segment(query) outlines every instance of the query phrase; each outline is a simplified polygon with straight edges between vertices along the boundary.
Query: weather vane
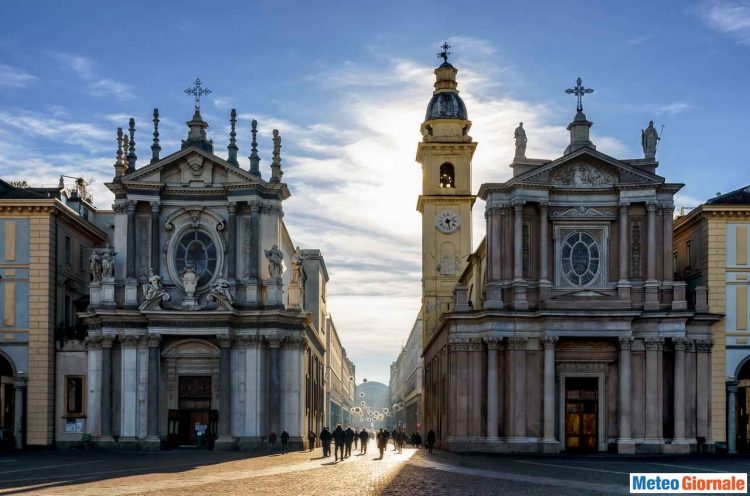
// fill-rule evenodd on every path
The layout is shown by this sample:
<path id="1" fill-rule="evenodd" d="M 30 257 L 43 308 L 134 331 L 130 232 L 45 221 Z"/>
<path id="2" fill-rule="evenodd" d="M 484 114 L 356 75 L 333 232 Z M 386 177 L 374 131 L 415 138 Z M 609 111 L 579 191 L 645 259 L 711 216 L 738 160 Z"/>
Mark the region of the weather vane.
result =
<path id="1" fill-rule="evenodd" d="M 583 109 L 582 104 L 582 97 L 586 94 L 590 94 L 595 90 L 588 88 L 582 87 L 582 80 L 579 76 L 577 79 L 576 86 L 573 88 L 567 89 L 564 91 L 568 94 L 573 94 L 577 96 L 577 111 L 581 113 Z"/>
<path id="2" fill-rule="evenodd" d="M 194 82 L 192 87 L 186 89 L 185 92 L 186 94 L 194 96 L 195 100 L 195 111 L 198 112 L 200 111 L 200 100 L 201 96 L 210 94 L 211 90 L 207 88 L 202 87 L 202 83 L 198 77 Z"/>
<path id="3" fill-rule="evenodd" d="M 452 53 L 448 50 L 452 47 L 446 42 L 440 47 L 444 50 L 436 55 L 439 58 L 443 58 L 446 64 L 448 60 L 448 56 Z"/>

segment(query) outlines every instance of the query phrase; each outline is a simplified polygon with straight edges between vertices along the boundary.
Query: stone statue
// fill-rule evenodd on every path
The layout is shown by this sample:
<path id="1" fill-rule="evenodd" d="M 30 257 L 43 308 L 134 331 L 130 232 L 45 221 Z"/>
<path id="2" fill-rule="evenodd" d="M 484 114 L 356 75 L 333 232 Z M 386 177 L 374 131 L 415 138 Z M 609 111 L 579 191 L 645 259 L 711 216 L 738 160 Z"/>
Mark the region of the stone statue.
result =
<path id="1" fill-rule="evenodd" d="M 100 283 L 102 280 L 103 271 L 102 268 L 102 259 L 100 251 L 97 249 L 93 249 L 90 258 L 90 274 L 92 282 Z"/>
<path id="2" fill-rule="evenodd" d="M 291 279 L 290 284 L 298 284 L 301 282 L 302 270 L 302 256 L 301 251 L 299 247 L 297 247 L 291 262 L 292 268 Z"/>
<path id="3" fill-rule="evenodd" d="M 231 291 L 231 287 L 226 279 L 222 278 L 218 278 L 211 286 L 210 292 L 208 296 L 208 301 L 217 301 L 226 303 L 230 303 L 234 301 L 234 296 Z"/>
<path id="4" fill-rule="evenodd" d="M 143 284 L 142 289 L 144 300 L 149 301 L 161 296 L 165 293 L 162 284 L 162 278 L 154 273 L 153 268 L 149 268 L 149 272 L 147 280 L 148 282 Z"/>
<path id="5" fill-rule="evenodd" d="M 653 121 L 649 121 L 648 127 L 644 130 L 642 130 L 641 140 L 645 159 L 654 159 L 656 154 L 660 138 L 654 126 Z"/>
<path id="6" fill-rule="evenodd" d="M 191 298 L 195 295 L 197 280 L 197 276 L 194 269 L 192 265 L 186 265 L 180 274 L 182 278 L 183 285 L 186 295 Z"/>
<path id="7" fill-rule="evenodd" d="M 107 243 L 104 248 L 100 249 L 101 265 L 102 275 L 102 279 L 114 279 L 114 265 L 116 253 Z"/>
<path id="8" fill-rule="evenodd" d="M 269 250 L 264 250 L 266 256 L 268 260 L 269 266 L 268 268 L 270 277 L 273 280 L 280 278 L 282 274 L 283 270 L 282 266 L 283 258 L 283 253 L 281 252 L 276 244 Z"/>
<path id="9" fill-rule="evenodd" d="M 514 133 L 515 143 L 515 158 L 525 158 L 527 139 L 525 131 L 523 128 L 523 122 L 519 122 L 519 124 Z"/>

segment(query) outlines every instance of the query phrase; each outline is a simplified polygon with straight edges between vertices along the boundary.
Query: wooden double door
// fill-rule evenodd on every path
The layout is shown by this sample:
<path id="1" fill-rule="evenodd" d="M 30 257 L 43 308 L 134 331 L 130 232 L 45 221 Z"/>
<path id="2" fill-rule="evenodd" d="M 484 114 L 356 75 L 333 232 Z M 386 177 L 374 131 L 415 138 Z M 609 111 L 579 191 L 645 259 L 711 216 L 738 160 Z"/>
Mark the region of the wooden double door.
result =
<path id="1" fill-rule="evenodd" d="M 218 411 L 211 408 L 211 376 L 180 376 L 178 380 L 179 400 L 179 409 L 169 410 L 168 419 L 168 442 L 171 447 L 189 446 L 211 448 L 216 438 L 218 419 Z"/>
<path id="2" fill-rule="evenodd" d="M 565 450 L 570 451 L 596 451 L 598 447 L 598 415 L 600 406 L 598 402 L 598 379 L 594 377 L 570 377 L 565 379 Z"/>

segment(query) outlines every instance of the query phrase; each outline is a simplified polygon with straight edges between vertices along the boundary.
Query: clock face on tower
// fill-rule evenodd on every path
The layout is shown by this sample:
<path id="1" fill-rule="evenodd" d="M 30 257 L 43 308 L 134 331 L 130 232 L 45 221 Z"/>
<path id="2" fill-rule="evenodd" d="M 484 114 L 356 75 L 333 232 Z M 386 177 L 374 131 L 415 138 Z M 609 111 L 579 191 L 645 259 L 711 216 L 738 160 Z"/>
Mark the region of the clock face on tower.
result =
<path id="1" fill-rule="evenodd" d="M 436 227 L 442 232 L 447 234 L 455 232 L 459 226 L 459 219 L 458 215 L 454 212 L 450 211 L 445 211 L 440 213 L 436 217 Z"/>

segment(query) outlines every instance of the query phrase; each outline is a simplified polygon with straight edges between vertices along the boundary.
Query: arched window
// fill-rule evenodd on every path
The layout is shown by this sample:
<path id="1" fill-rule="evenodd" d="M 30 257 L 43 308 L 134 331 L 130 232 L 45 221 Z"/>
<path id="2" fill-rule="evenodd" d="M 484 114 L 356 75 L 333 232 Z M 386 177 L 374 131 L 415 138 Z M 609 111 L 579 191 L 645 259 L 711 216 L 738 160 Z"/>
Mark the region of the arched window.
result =
<path id="1" fill-rule="evenodd" d="M 445 163 L 440 166 L 440 188 L 455 188 L 455 179 L 454 166 L 449 163 Z"/>

